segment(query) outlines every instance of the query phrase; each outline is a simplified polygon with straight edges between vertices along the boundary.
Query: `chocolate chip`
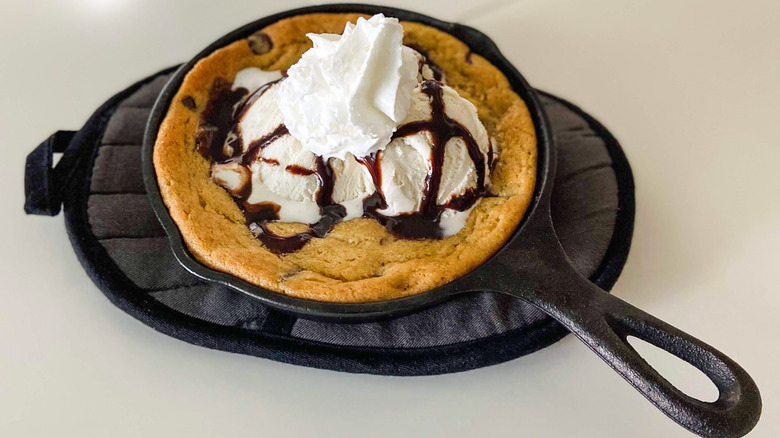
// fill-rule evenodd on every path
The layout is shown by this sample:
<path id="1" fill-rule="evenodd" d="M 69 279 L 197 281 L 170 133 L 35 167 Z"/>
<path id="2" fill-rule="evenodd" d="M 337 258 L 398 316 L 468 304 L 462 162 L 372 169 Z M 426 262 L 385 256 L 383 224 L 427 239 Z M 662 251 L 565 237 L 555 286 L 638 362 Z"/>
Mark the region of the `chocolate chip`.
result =
<path id="1" fill-rule="evenodd" d="M 196 132 L 195 145 L 197 151 L 203 156 L 208 159 L 212 159 L 211 146 L 216 129 L 211 127 L 205 126 L 200 126 Z"/>
<path id="2" fill-rule="evenodd" d="M 281 280 L 285 280 L 297 275 L 302 272 L 301 270 L 297 269 L 290 271 L 285 273 L 281 275 Z"/>
<path id="3" fill-rule="evenodd" d="M 187 96 L 181 100 L 182 104 L 189 109 L 195 111 L 197 108 L 194 98 L 190 96 Z"/>
<path id="4" fill-rule="evenodd" d="M 273 47 L 273 43 L 270 37 L 264 32 L 260 31 L 255 33 L 248 38 L 248 42 L 250 48 L 254 54 L 259 55 L 265 54 L 271 51 Z"/>
<path id="5" fill-rule="evenodd" d="M 470 50 L 468 50 L 465 56 L 465 60 L 468 64 L 472 64 L 472 51 Z"/>
<path id="6" fill-rule="evenodd" d="M 431 68 L 435 80 L 438 81 L 442 82 L 444 78 L 444 74 L 442 70 L 437 65 L 430 61 L 428 61 L 429 67 Z"/>

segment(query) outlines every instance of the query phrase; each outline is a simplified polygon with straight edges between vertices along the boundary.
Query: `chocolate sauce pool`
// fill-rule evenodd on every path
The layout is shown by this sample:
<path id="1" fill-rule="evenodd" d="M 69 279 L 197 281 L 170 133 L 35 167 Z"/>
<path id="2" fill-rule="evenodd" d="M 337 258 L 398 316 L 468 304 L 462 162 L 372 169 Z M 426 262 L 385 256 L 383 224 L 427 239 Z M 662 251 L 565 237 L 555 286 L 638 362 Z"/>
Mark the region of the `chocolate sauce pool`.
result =
<path id="1" fill-rule="evenodd" d="M 231 90 L 231 83 L 223 78 L 216 78 L 210 91 L 210 98 L 202 114 L 199 128 L 197 132 L 196 143 L 197 149 L 205 158 L 216 161 L 222 161 L 230 156 L 225 153 L 224 146 L 227 140 L 230 144 L 236 141 L 228 138 L 235 123 L 235 117 L 236 107 L 248 93 L 247 89 L 239 87 L 236 91 Z"/>
<path id="2" fill-rule="evenodd" d="M 485 159 L 473 137 L 466 128 L 446 115 L 442 87 L 438 81 L 426 81 L 420 86 L 429 99 L 432 115 L 430 120 L 415 121 L 401 126 L 393 135 L 393 140 L 423 131 L 430 132 L 432 139 L 431 165 L 425 181 L 420 210 L 416 213 L 386 216 L 378 212 L 388 206 L 381 188 L 382 174 L 381 169 L 382 151 L 357 159 L 371 174 L 377 191 L 363 201 L 364 217 L 375 219 L 396 235 L 405 239 L 442 238 L 442 229 L 438 223 L 445 208 L 461 211 L 469 210 L 485 192 L 486 184 Z M 239 164 L 248 169 L 257 159 L 272 165 L 279 165 L 279 161 L 258 157 L 262 150 L 277 139 L 290 134 L 285 126 L 281 125 L 262 138 L 253 141 L 244 148 L 238 123 L 252 104 L 277 81 L 267 84 L 250 95 L 246 89 L 231 90 L 231 85 L 223 79 L 218 79 L 213 83 L 209 101 L 202 115 L 196 143 L 198 150 L 205 158 L 221 164 L 230 163 Z M 246 218 L 246 223 L 253 235 L 272 251 L 282 254 L 299 250 L 313 238 L 324 238 L 346 215 L 345 207 L 333 201 L 334 174 L 329 162 L 316 156 L 316 171 L 295 165 L 286 166 L 285 170 L 296 175 L 315 175 L 319 184 L 316 200 L 320 210 L 321 219 L 310 226 L 308 231 L 288 236 L 280 236 L 269 228 L 268 223 L 278 219 L 280 206 L 270 202 L 255 204 L 247 203 L 251 193 L 251 182 L 247 182 L 238 190 L 230 193 Z M 438 205 L 437 199 L 441 182 L 446 142 L 459 136 L 466 145 L 477 172 L 477 186 L 454 198 L 444 205 Z M 491 144 L 487 164 L 492 165 L 493 152 Z"/>

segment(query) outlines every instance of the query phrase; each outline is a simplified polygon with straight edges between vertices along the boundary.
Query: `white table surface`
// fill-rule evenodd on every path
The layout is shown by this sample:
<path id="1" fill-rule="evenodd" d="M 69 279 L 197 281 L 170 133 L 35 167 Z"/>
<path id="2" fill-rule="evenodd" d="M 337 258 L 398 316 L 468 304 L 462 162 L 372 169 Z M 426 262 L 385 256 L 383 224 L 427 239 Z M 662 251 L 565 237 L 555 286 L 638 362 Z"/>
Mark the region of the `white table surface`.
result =
<path id="1" fill-rule="evenodd" d="M 231 29 L 273 12 L 307 4 L 303 1 L 1 0 L 0 5 L 0 111 L 1 177 L 0 256 L 0 437 L 271 436 L 430 436 L 677 437 L 692 436 L 660 413 L 572 336 L 536 354 L 490 368 L 439 377 L 397 378 L 345 374 L 297 367 L 193 346 L 157 333 L 111 305 L 82 270 L 68 242 L 62 219 L 23 215 L 23 165 L 26 154 L 56 129 L 77 129 L 106 98 L 138 79 L 186 59 Z M 737 360 L 753 375 L 763 393 L 764 415 L 751 437 L 780 437 L 780 343 L 777 338 L 780 291 L 777 280 L 780 239 L 780 1 L 495 0 L 491 1 L 399 1 L 397 6 L 472 25 L 490 35 L 533 85 L 578 103 L 608 126 L 622 143 L 635 173 L 637 212 L 631 255 L 613 293 L 716 346 Z M 683 388 L 705 398 L 716 392 L 704 377 L 666 356 L 648 353 L 648 358 Z"/>

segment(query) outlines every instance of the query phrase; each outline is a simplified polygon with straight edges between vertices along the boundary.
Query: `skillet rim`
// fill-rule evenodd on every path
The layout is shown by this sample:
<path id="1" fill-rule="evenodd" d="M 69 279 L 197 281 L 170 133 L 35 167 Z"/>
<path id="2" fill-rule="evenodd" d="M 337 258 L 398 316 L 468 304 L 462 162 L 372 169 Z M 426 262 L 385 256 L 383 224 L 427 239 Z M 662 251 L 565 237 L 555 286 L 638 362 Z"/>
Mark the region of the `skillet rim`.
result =
<path id="1" fill-rule="evenodd" d="M 203 280 L 224 285 L 247 295 L 274 309 L 312 319 L 344 321 L 364 321 L 395 317 L 421 310 L 460 293 L 493 290 L 488 288 L 457 287 L 468 284 L 468 280 L 487 268 L 509 247 L 515 243 L 532 216 L 545 215 L 549 218 L 549 201 L 555 170 L 555 152 L 547 117 L 536 92 L 514 66 L 506 59 L 492 40 L 481 32 L 468 26 L 447 22 L 414 12 L 397 8 L 360 4 L 335 4 L 292 9 L 265 17 L 238 28 L 215 41 L 177 69 L 165 86 L 155 102 L 144 132 L 142 155 L 143 178 L 149 201 L 166 234 L 175 257 L 186 270 Z M 318 12 L 353 12 L 371 14 L 381 13 L 407 21 L 419 22 L 449 33 L 468 45 L 471 50 L 487 59 L 507 77 L 513 89 L 524 101 L 532 118 L 537 138 L 537 174 L 533 197 L 519 226 L 503 246 L 490 258 L 471 272 L 451 282 L 429 291 L 397 299 L 358 303 L 341 303 L 314 301 L 290 296 L 254 285 L 230 274 L 209 268 L 199 262 L 189 251 L 161 196 L 152 159 L 152 154 L 158 129 L 174 96 L 186 75 L 197 62 L 219 48 L 246 37 L 272 23 L 291 16 Z"/>

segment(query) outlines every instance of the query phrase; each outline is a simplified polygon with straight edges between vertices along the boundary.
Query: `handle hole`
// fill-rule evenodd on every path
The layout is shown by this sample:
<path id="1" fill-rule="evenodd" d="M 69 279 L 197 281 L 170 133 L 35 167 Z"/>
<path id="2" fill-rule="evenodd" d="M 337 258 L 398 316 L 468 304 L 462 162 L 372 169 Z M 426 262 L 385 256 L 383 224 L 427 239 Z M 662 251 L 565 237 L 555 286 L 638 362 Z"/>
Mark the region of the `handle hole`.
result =
<path id="1" fill-rule="evenodd" d="M 670 353 L 634 336 L 628 336 L 627 341 L 655 370 L 685 394 L 704 402 L 715 402 L 719 396 L 719 391 L 713 382 L 694 366 Z"/>

